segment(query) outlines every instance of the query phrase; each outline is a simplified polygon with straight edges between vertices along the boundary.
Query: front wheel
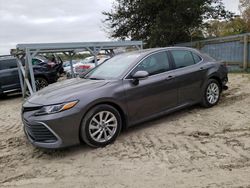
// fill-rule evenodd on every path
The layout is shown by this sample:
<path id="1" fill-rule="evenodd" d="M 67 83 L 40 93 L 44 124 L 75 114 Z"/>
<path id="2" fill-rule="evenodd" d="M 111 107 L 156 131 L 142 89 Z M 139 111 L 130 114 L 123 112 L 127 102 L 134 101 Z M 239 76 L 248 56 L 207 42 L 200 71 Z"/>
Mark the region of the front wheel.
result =
<path id="1" fill-rule="evenodd" d="M 203 106 L 207 108 L 211 107 L 217 104 L 219 101 L 221 93 L 221 89 L 220 85 L 217 80 L 213 79 L 209 79 L 203 92 L 202 105 Z"/>
<path id="2" fill-rule="evenodd" d="M 103 147 L 115 141 L 121 130 L 122 124 L 120 113 L 113 107 L 112 106 L 103 104 L 104 105 L 100 105 L 96 106 L 89 111 L 83 119 L 81 126 L 80 136 L 85 143 L 92 147 Z"/>

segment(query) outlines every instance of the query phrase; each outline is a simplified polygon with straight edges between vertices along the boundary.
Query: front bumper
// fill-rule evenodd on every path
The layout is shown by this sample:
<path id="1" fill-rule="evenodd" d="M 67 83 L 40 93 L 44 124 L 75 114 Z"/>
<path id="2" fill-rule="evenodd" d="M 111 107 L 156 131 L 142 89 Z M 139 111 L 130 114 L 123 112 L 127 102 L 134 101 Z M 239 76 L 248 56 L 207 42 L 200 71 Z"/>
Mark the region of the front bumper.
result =
<path id="1" fill-rule="evenodd" d="M 222 81 L 222 88 L 223 90 L 227 90 L 228 88 L 228 86 L 226 85 L 228 82 L 228 77 L 227 76 L 223 78 Z"/>
<path id="2" fill-rule="evenodd" d="M 81 113 L 76 110 L 70 109 L 70 110 L 57 113 L 48 115 L 38 116 L 34 116 L 34 113 L 38 110 L 25 111 L 24 109 L 22 112 L 22 117 L 24 128 L 25 134 L 30 142 L 35 146 L 43 148 L 57 149 L 58 148 L 64 148 L 70 146 L 80 144 L 79 133 L 81 121 Z"/>

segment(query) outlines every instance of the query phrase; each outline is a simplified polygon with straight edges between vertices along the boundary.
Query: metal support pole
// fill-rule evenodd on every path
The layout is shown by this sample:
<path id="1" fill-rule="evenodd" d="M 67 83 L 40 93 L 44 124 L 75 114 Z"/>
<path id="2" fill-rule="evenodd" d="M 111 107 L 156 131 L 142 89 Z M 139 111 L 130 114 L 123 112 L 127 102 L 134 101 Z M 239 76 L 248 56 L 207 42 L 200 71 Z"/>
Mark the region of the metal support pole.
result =
<path id="1" fill-rule="evenodd" d="M 97 60 L 96 47 L 94 47 L 94 58 L 95 66 L 97 66 Z"/>
<path id="2" fill-rule="evenodd" d="M 141 46 L 137 45 L 136 46 L 137 50 L 141 50 Z"/>
<path id="3" fill-rule="evenodd" d="M 25 55 L 26 53 L 25 59 L 24 72 L 23 77 L 24 75 L 24 84 L 23 95 L 26 96 L 27 88 L 29 86 L 27 86 L 29 82 L 28 71 L 28 65 L 27 54 L 27 50 L 25 50 Z M 28 89 L 31 93 L 32 95 L 33 92 L 29 87 Z"/>
<path id="4" fill-rule="evenodd" d="M 248 35 L 246 35 L 248 34 L 244 35 L 244 54 L 243 58 L 244 56 L 243 61 L 243 69 L 246 70 L 247 70 L 248 66 Z"/>
<path id="5" fill-rule="evenodd" d="M 17 57 L 17 61 L 18 71 L 20 84 L 23 97 L 25 97 L 24 88 L 24 83 L 23 76 L 21 68 L 22 67 L 23 69 L 21 59 L 24 57 L 19 57 L 21 58 Z"/>
<path id="6" fill-rule="evenodd" d="M 24 78 L 24 84 L 23 91 L 23 95 L 26 96 L 27 92 L 27 87 L 31 95 L 33 94 L 33 91 L 29 81 L 29 69 L 27 57 L 27 53 L 26 52 L 25 65 L 25 70 L 23 66 L 20 67 L 22 73 Z"/>
<path id="7" fill-rule="evenodd" d="M 112 49 L 111 48 L 109 55 L 111 57 L 115 56 L 114 50 Z"/>
<path id="8" fill-rule="evenodd" d="M 76 53 L 72 51 L 67 53 L 65 52 L 62 53 L 67 56 L 69 58 L 70 66 L 71 78 L 75 78 L 76 76 L 74 71 L 73 62 L 73 57 L 75 54 Z"/>
<path id="9" fill-rule="evenodd" d="M 30 49 L 26 50 L 26 56 L 28 65 L 30 80 L 31 78 L 32 91 L 35 92 L 36 92 L 36 88 L 34 75 L 32 63 L 32 57 L 36 54 L 31 54 L 30 50 L 28 50 Z"/>
<path id="10" fill-rule="evenodd" d="M 86 49 L 91 53 L 94 57 L 95 66 L 97 66 L 97 56 L 102 48 L 103 47 L 97 47 L 99 48 L 95 47 L 92 49 L 87 47 Z"/>
<path id="11" fill-rule="evenodd" d="M 69 52 L 70 63 L 71 73 L 72 77 L 75 78 L 76 76 L 74 72 L 73 65 L 73 61 L 72 63 L 74 54 L 73 52 Z"/>

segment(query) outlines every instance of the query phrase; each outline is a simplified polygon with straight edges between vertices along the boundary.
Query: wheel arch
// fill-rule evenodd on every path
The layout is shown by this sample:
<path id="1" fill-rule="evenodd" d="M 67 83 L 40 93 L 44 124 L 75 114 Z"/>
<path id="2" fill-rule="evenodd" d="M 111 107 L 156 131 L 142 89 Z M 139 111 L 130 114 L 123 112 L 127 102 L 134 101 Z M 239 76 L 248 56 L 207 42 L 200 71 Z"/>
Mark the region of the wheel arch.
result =
<path id="1" fill-rule="evenodd" d="M 87 107 L 87 109 L 83 114 L 82 119 L 81 119 L 78 132 L 79 132 L 79 140 L 82 141 L 81 134 L 80 136 L 81 132 L 81 125 L 84 118 L 89 111 L 93 108 L 99 105 L 109 105 L 116 109 L 119 113 L 121 117 L 122 123 L 122 130 L 125 130 L 128 126 L 128 120 L 127 115 L 125 111 L 121 106 L 122 105 L 120 105 L 113 101 L 109 100 L 105 101 L 101 101 L 93 103 Z"/>
<path id="2" fill-rule="evenodd" d="M 213 79 L 217 81 L 218 81 L 221 91 L 223 86 L 223 85 L 221 80 L 219 76 L 215 75 L 211 75 L 209 78 L 209 79 Z"/>

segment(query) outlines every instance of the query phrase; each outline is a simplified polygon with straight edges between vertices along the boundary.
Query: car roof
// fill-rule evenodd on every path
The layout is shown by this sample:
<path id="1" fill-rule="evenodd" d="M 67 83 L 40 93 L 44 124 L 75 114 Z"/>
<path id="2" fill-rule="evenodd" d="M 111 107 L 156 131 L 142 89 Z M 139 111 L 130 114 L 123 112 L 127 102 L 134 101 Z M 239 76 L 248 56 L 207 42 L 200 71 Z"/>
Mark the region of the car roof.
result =
<path id="1" fill-rule="evenodd" d="M 193 48 L 183 47 L 164 47 L 160 48 L 152 48 L 140 50 L 130 52 L 126 52 L 126 54 L 137 54 L 141 57 L 143 57 L 152 53 L 165 50 L 189 50 L 194 51 L 198 53 L 199 53 L 199 51 Z M 123 54 L 125 54 L 124 52 Z"/>
<path id="2" fill-rule="evenodd" d="M 13 56 L 9 55 L 2 55 L 4 56 L 0 56 L 0 60 L 8 60 L 17 59 Z"/>

